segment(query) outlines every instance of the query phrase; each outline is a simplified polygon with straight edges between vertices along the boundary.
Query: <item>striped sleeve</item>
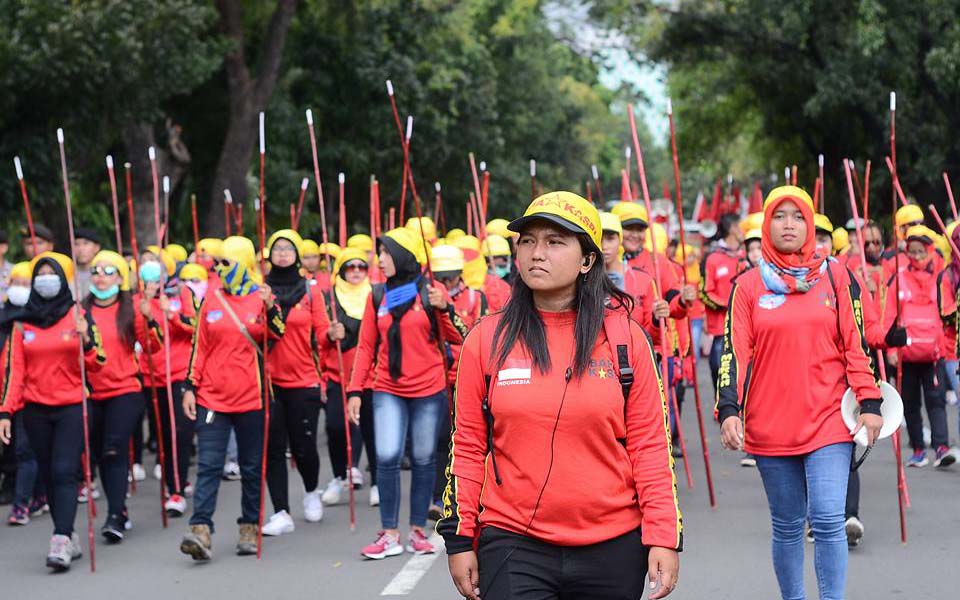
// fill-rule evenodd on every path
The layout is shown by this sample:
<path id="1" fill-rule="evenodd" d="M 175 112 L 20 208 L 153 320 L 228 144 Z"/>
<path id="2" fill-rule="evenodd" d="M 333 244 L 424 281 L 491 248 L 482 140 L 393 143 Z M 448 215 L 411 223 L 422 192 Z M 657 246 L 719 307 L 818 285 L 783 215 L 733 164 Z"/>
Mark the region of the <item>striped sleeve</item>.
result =
<path id="1" fill-rule="evenodd" d="M 715 414 L 719 423 L 731 416 L 738 416 L 746 404 L 750 370 L 753 352 L 752 304 L 740 280 L 734 282 L 728 304 L 729 309 L 725 317 L 723 347 L 718 374 Z"/>
<path id="2" fill-rule="evenodd" d="M 19 409 L 22 400 L 24 364 L 23 353 L 23 332 L 22 327 L 19 323 L 14 326 L 5 343 L 0 358 L 0 369 L 2 369 L 2 391 L 0 391 L 0 418 L 8 418 Z"/>
<path id="3" fill-rule="evenodd" d="M 200 306 L 197 315 L 196 326 L 193 333 L 191 347 L 191 352 L 185 384 L 187 388 L 195 391 L 200 385 L 206 359 L 205 342 L 205 336 L 206 324 L 205 317 L 210 300 L 206 299 Z"/>
<path id="4" fill-rule="evenodd" d="M 863 308 L 861 300 L 861 289 L 858 282 L 847 269 L 837 269 L 838 318 L 845 356 L 847 381 L 854 390 L 858 401 L 876 400 L 880 399 L 879 381 L 873 370 L 873 361 L 864 331 Z"/>

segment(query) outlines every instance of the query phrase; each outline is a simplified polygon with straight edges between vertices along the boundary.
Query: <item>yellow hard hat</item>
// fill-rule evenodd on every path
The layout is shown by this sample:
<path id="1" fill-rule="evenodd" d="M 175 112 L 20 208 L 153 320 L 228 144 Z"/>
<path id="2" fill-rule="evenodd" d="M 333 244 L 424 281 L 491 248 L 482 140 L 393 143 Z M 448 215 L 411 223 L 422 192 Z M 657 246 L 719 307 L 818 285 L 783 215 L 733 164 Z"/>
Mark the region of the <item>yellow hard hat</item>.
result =
<path id="1" fill-rule="evenodd" d="M 339 256 L 341 250 L 342 250 L 340 246 L 332 242 L 328 242 L 324 244 L 322 243 L 318 245 L 318 254 L 324 257 L 328 254 L 334 259 Z"/>
<path id="2" fill-rule="evenodd" d="M 762 239 L 762 229 L 756 228 L 748 231 L 745 235 L 745 241 L 758 240 L 758 241 Z"/>
<path id="3" fill-rule="evenodd" d="M 936 241 L 937 234 L 924 225 L 914 225 L 907 230 L 905 238 L 909 241 L 914 240 L 921 241 L 927 244 L 932 244 Z"/>
<path id="4" fill-rule="evenodd" d="M 946 235 L 948 238 L 952 238 L 954 232 L 960 222 L 960 221 L 953 221 L 946 225 Z"/>
<path id="5" fill-rule="evenodd" d="M 611 208 L 611 212 L 619 218 L 622 225 L 643 225 L 645 226 L 649 224 L 649 218 L 645 207 L 641 203 L 622 201 L 616 204 Z"/>
<path id="6" fill-rule="evenodd" d="M 358 233 L 349 237 L 347 241 L 347 247 L 359 249 L 366 252 L 370 252 L 374 249 L 374 244 L 373 240 L 368 234 Z"/>
<path id="7" fill-rule="evenodd" d="M 755 212 L 747 215 L 740 223 L 740 227 L 744 234 L 745 234 L 749 231 L 756 229 L 762 229 L 762 226 L 764 218 L 764 212 Z"/>
<path id="8" fill-rule="evenodd" d="M 511 250 L 509 242 L 503 237 L 497 234 L 488 234 L 481 244 L 481 253 L 485 256 L 511 256 Z"/>
<path id="9" fill-rule="evenodd" d="M 356 247 L 349 247 L 349 246 L 341 251 L 334 261 L 333 270 L 334 274 L 339 274 L 342 267 L 347 263 L 353 260 L 358 260 L 368 264 L 368 252 Z"/>
<path id="10" fill-rule="evenodd" d="M 95 265 L 101 262 L 106 262 L 112 266 L 116 267 L 121 279 L 119 287 L 121 291 L 130 291 L 129 278 L 129 266 L 126 260 L 119 254 L 115 252 L 107 250 L 100 250 L 93 258 L 90 264 Z"/>
<path id="11" fill-rule="evenodd" d="M 850 248 L 849 237 L 849 233 L 846 229 L 839 227 L 834 229 L 832 233 L 833 248 L 834 254 L 840 254 Z"/>
<path id="12" fill-rule="evenodd" d="M 622 237 L 622 225 L 620 219 L 616 214 L 609 212 L 600 212 L 601 228 L 603 232 L 615 232 L 617 235 Z"/>
<path id="13" fill-rule="evenodd" d="M 902 226 L 911 223 L 920 222 L 924 222 L 924 216 L 922 208 L 915 204 L 909 204 L 899 208 L 896 213 L 895 218 L 896 227 Z"/>
<path id="14" fill-rule="evenodd" d="M 544 219 L 574 233 L 585 233 L 591 241 L 596 251 L 600 252 L 600 246 L 602 234 L 599 213 L 596 207 L 585 199 L 574 193 L 566 191 L 557 191 L 541 195 L 530 203 L 523 216 L 509 223 L 509 230 L 520 234 L 522 229 L 531 220 Z"/>
<path id="15" fill-rule="evenodd" d="M 439 245 L 431 248 L 431 266 L 435 274 L 436 273 L 463 271 L 465 263 L 463 251 L 461 249 L 451 245 Z"/>
<path id="16" fill-rule="evenodd" d="M 16 279 L 30 279 L 32 274 L 31 265 L 30 261 L 20 261 L 12 266 L 9 276 L 9 280 Z"/>

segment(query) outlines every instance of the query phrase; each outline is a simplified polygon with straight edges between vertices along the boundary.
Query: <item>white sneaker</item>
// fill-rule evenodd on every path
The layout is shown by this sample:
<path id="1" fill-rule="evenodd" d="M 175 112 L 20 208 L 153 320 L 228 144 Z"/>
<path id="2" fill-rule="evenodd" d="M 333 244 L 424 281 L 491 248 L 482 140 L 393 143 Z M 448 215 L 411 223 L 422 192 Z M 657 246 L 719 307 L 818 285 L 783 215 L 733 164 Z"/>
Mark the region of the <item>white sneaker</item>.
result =
<path id="1" fill-rule="evenodd" d="M 146 474 L 145 470 L 142 465 L 138 463 L 134 463 L 132 466 L 133 479 L 138 482 L 146 480 Z"/>
<path id="2" fill-rule="evenodd" d="M 46 561 L 47 566 L 57 571 L 64 571 L 69 569 L 73 560 L 79 559 L 82 555 L 78 534 L 75 531 L 70 538 L 64 535 L 55 535 L 51 538 L 49 550 Z"/>
<path id="3" fill-rule="evenodd" d="M 379 490 L 377 485 L 372 485 L 370 488 L 369 500 L 369 504 L 371 507 L 375 507 L 379 506 L 380 502 Z"/>
<path id="4" fill-rule="evenodd" d="M 323 503 L 321 497 L 321 493 L 318 489 L 305 494 L 303 500 L 303 504 L 305 520 L 312 523 L 321 522 L 323 515 Z"/>
<path id="5" fill-rule="evenodd" d="M 295 529 L 295 525 L 293 519 L 284 509 L 271 516 L 268 522 L 263 526 L 262 533 L 267 536 L 278 536 L 287 533 L 292 533 Z"/>
<path id="6" fill-rule="evenodd" d="M 350 473 L 351 479 L 354 489 L 361 489 L 364 484 L 364 477 L 362 471 L 356 467 L 351 467 L 351 471 Z"/>
<path id="7" fill-rule="evenodd" d="M 953 406 L 958 405 L 958 398 L 956 392 L 953 390 L 947 390 L 945 395 L 947 404 Z"/>
<path id="8" fill-rule="evenodd" d="M 194 492 L 194 487 L 192 483 L 187 483 L 184 488 L 184 496 L 188 498 L 192 497 Z"/>
<path id="9" fill-rule="evenodd" d="M 322 504 L 329 506 L 336 505 L 342 503 L 342 494 L 346 491 L 346 482 L 342 479 L 334 477 L 329 483 L 322 495 Z"/>
<path id="10" fill-rule="evenodd" d="M 848 543 L 848 547 L 856 547 L 860 545 L 865 529 L 863 524 L 856 516 L 850 516 L 845 523 L 845 531 Z"/>
<path id="11" fill-rule="evenodd" d="M 165 503 L 164 507 L 168 515 L 174 517 L 179 517 L 183 515 L 186 509 L 187 504 L 185 498 L 178 494 L 172 494 Z"/>
<path id="12" fill-rule="evenodd" d="M 88 502 L 87 487 L 81 482 L 78 492 L 77 502 L 82 504 Z M 94 501 L 102 497 L 95 481 L 91 483 L 91 495 Z"/>
<path id="13" fill-rule="evenodd" d="M 222 478 L 227 480 L 234 481 L 241 479 L 241 476 L 239 464 L 235 461 L 229 461 L 224 465 Z"/>
<path id="14" fill-rule="evenodd" d="M 162 467 L 160 464 L 156 464 L 154 469 L 153 471 L 153 475 L 154 479 L 158 480 L 158 481 L 162 479 Z"/>

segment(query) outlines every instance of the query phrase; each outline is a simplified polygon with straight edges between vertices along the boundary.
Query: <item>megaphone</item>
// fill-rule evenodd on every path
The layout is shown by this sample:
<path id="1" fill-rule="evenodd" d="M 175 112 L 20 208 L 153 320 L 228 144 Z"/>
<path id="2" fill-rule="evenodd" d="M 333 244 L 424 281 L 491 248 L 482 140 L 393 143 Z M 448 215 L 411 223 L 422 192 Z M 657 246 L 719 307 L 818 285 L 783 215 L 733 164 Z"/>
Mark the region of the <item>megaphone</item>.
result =
<path id="1" fill-rule="evenodd" d="M 713 238 L 717 234 L 718 228 L 717 223 L 711 220 L 703 220 L 700 224 L 700 231 L 701 235 L 705 238 Z"/>
<path id="2" fill-rule="evenodd" d="M 904 410 L 902 398 L 893 386 L 886 382 L 880 382 L 881 401 L 881 415 L 883 419 L 883 423 L 877 439 L 884 439 L 890 436 L 901 426 L 904 416 Z M 852 388 L 848 388 L 841 399 L 841 415 L 847 428 L 851 431 L 856 427 L 860 412 L 860 408 Z M 865 459 L 871 448 L 868 444 L 868 431 L 864 428 L 859 431 L 853 439 L 856 444 L 867 449 L 861 457 L 851 468 L 856 469 Z"/>

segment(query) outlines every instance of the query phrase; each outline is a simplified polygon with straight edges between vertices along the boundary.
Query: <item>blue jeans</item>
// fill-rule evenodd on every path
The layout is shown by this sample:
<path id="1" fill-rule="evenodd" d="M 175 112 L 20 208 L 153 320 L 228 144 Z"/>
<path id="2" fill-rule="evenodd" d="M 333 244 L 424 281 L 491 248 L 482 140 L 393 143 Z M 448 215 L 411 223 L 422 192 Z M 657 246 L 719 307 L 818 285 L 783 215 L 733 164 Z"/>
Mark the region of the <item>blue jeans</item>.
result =
<path id="1" fill-rule="evenodd" d="M 704 319 L 702 316 L 701 318 L 690 319 L 692 335 L 692 348 L 699 360 L 700 355 L 700 350 L 701 340 L 704 328 Z"/>
<path id="2" fill-rule="evenodd" d="M 435 455 L 438 433 L 443 411 L 447 409 L 447 400 L 445 390 L 431 396 L 416 398 L 404 398 L 385 392 L 373 391 L 375 445 L 376 449 L 381 522 L 383 529 L 397 529 L 399 525 L 399 511 L 401 492 L 400 469 L 408 428 L 412 442 L 412 476 L 410 502 L 410 525 L 420 527 L 425 527 L 435 480 Z"/>
<path id="3" fill-rule="evenodd" d="M 231 432 L 236 433 L 242 488 L 241 517 L 236 520 L 240 524 L 257 524 L 259 520 L 259 510 L 261 487 L 261 463 L 263 451 L 263 410 L 238 413 L 215 413 L 197 404 L 196 430 L 198 451 L 198 466 L 197 481 L 193 500 L 194 511 L 189 524 L 205 524 L 214 529 L 213 519 L 227 447 Z M 212 414 L 212 421 L 208 422 L 208 416 Z"/>
<path id="4" fill-rule="evenodd" d="M 852 449 L 852 443 L 837 443 L 819 449 L 805 455 L 793 456 L 755 456 L 768 501 L 772 520 L 772 552 L 774 568 L 783 600 L 804 600 L 804 524 L 809 519 L 815 540 L 814 557 L 820 600 L 844 600 L 848 553 L 845 529 L 845 504 Z"/>

